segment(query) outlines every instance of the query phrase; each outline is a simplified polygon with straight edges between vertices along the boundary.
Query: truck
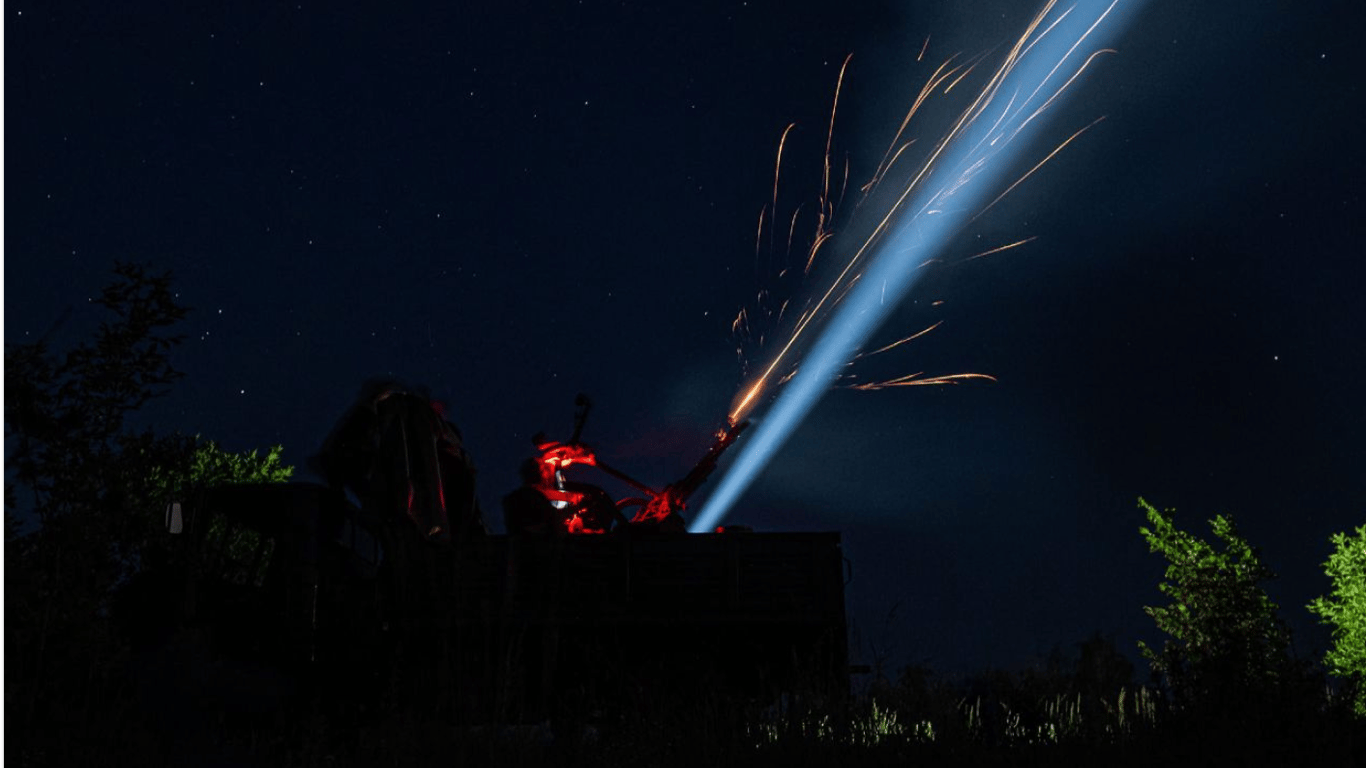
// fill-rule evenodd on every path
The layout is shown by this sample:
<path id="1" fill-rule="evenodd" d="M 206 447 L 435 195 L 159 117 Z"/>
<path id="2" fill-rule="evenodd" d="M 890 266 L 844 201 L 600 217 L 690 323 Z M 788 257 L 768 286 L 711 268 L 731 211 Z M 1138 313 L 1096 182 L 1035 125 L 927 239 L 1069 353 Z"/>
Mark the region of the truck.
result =
<path id="1" fill-rule="evenodd" d="M 337 484 L 294 483 L 209 487 L 167 507 L 166 524 L 172 553 L 167 562 L 175 626 L 191 630 L 223 658 L 282 676 L 302 695 L 359 712 L 414 707 L 470 722 L 530 721 L 550 717 L 568 702 L 621 702 L 697 689 L 745 701 L 770 701 L 785 694 L 844 695 L 848 682 L 844 589 L 846 568 L 838 532 L 758 532 L 733 528 L 695 535 L 656 525 L 621 525 L 597 535 L 525 536 L 476 532 L 441 537 L 392 504 L 357 503 Z M 715 463 L 715 447 L 691 473 L 644 503 L 647 522 L 673 514 Z M 563 459 L 564 443 L 547 449 Z"/>
<path id="2" fill-rule="evenodd" d="M 537 538 L 496 535 L 445 547 L 426 540 L 402 517 L 369 517 L 334 489 L 314 482 L 210 488 L 172 510 L 177 623 L 195 628 L 222 656 L 281 671 L 314 694 L 372 709 L 391 696 L 390 705 L 438 707 L 469 718 L 535 719 L 549 712 L 567 690 L 618 699 L 627 685 L 638 691 L 674 689 L 701 680 L 729 694 L 757 699 L 803 690 L 838 696 L 847 684 L 844 588 L 846 570 L 838 532 L 800 532 L 572 536 Z"/>

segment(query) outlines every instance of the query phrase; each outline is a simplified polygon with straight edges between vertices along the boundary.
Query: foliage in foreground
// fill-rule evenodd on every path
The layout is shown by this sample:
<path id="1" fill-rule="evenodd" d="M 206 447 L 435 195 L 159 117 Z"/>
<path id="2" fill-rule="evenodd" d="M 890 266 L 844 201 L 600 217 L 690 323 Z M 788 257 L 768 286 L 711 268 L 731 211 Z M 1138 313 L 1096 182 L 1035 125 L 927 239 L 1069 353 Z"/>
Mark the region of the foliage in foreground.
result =
<path id="1" fill-rule="evenodd" d="M 1326 654 L 1325 663 L 1331 673 L 1345 679 L 1354 690 L 1354 707 L 1358 716 L 1366 717 L 1366 524 L 1357 528 L 1353 537 L 1341 532 L 1330 537 L 1335 549 L 1324 566 L 1333 587 L 1330 595 L 1317 598 L 1307 608 L 1321 617 L 1321 621 L 1332 626 L 1333 647 Z"/>
<path id="2" fill-rule="evenodd" d="M 1159 652 L 1140 642 L 1141 652 L 1168 686 L 1178 707 L 1215 713 L 1288 693 L 1286 689 L 1304 681 L 1303 671 L 1290 655 L 1290 633 L 1261 584 L 1274 576 L 1251 545 L 1238 533 L 1232 519 L 1220 514 L 1209 522 L 1218 546 L 1175 527 L 1172 510 L 1159 511 L 1142 499 L 1138 501 L 1150 525 L 1139 529 L 1153 551 L 1169 561 L 1159 590 L 1172 600 L 1168 605 L 1144 608 L 1168 638 Z"/>
<path id="3" fill-rule="evenodd" d="M 119 765 L 236 764 L 292 766 L 449 765 L 594 766 L 735 766 L 924 765 L 1261 765 L 1353 764 L 1355 724 L 1346 708 L 1303 710 L 1268 729 L 1243 727 L 1213 730 L 1194 723 L 1150 687 L 1125 687 L 1104 696 L 1058 692 L 1076 686 L 1065 676 L 997 672 L 967 681 L 948 682 L 925 676 L 922 668 L 867 695 L 851 699 L 815 699 L 789 695 L 764 701 L 704 686 L 612 701 L 572 699 L 545 722 L 453 722 L 420 707 L 404 707 L 356 720 L 337 717 L 319 700 L 302 700 L 271 713 L 216 708 L 197 701 L 181 710 L 149 710 L 137 696 L 123 693 L 119 707 L 89 711 L 92 726 L 83 741 L 53 739 L 24 745 L 34 763 Z"/>
<path id="4" fill-rule="evenodd" d="M 6 525 L 6 724 L 23 732 L 40 722 L 57 734 L 66 726 L 84 733 L 84 717 L 98 711 L 121 723 L 126 713 L 112 703 L 121 701 L 130 651 L 127 639 L 114 625 L 115 591 L 127 585 L 156 551 L 166 503 L 172 496 L 215 483 L 282 481 L 293 471 L 282 464 L 278 445 L 265 454 L 228 452 L 198 437 L 131 430 L 126 418 L 181 377 L 168 356 L 180 339 L 169 330 L 186 315 L 171 290 L 169 274 L 156 275 L 137 265 L 118 264 L 114 280 L 93 303 L 106 313 L 92 337 L 64 351 L 51 350 L 45 337 L 33 343 L 5 346 L 7 466 Z"/>

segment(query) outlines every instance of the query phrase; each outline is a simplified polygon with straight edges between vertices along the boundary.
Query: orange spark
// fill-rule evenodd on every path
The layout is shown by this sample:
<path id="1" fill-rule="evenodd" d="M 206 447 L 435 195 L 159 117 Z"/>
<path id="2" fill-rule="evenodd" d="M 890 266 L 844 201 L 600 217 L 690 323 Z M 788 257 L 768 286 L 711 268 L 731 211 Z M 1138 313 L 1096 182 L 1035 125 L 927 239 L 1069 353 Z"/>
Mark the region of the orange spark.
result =
<path id="1" fill-rule="evenodd" d="M 777 213 L 777 201 L 779 186 L 779 179 L 783 152 L 786 140 L 791 130 L 795 127 L 796 122 L 789 124 L 784 130 L 780 138 L 775 165 L 773 190 L 772 199 L 772 208 L 775 218 Z"/>
<path id="2" fill-rule="evenodd" d="M 1036 236 L 1033 236 L 1005 245 L 1000 246 L 974 255 L 963 260 L 968 261 L 973 260 L 1001 252 L 1030 242 L 1038 238 Z"/>
<path id="3" fill-rule="evenodd" d="M 794 209 L 789 228 L 789 234 L 787 246 L 787 253 L 790 255 L 792 243 L 794 235 L 796 222 L 803 206 L 799 206 L 795 211 Z"/>
<path id="4" fill-rule="evenodd" d="M 981 54 L 972 62 L 944 89 L 943 93 L 947 95 L 965 78 L 976 69 L 977 65 L 984 59 L 986 54 Z"/>
<path id="5" fill-rule="evenodd" d="M 829 177 L 830 171 L 830 152 L 832 143 L 835 119 L 842 84 L 847 67 L 852 57 L 852 52 L 846 56 L 841 68 L 837 80 L 831 111 L 824 158 L 824 168 L 822 186 L 822 200 L 828 200 Z"/>
<path id="6" fill-rule="evenodd" d="M 761 210 L 759 217 L 755 243 L 756 265 L 756 271 L 757 269 L 757 258 L 761 249 L 762 233 L 767 209 L 766 207 Z"/>
<path id="7" fill-rule="evenodd" d="M 808 259 L 804 268 L 804 274 L 809 274 L 814 262 L 817 253 L 821 247 L 833 234 L 827 231 L 823 231 L 818 233 L 816 238 L 809 252 Z"/>
<path id="8" fill-rule="evenodd" d="M 1019 132 L 1035 118 L 1049 107 L 1090 65 L 1099 55 L 1118 52 L 1114 49 L 1101 49 L 1092 53 L 1075 73 L 1038 108 L 1016 129 L 1015 133 Z"/>
<path id="9" fill-rule="evenodd" d="M 972 220 L 975 220 L 1006 196 L 1075 139 L 1105 118 L 1102 116 L 1077 131 L 1059 145 L 1022 176 L 1013 183 L 1004 191 L 974 216 Z"/>
<path id="10" fill-rule="evenodd" d="M 873 356 L 888 351 L 901 345 L 919 338 L 932 331 L 941 325 L 944 322 L 941 320 L 918 332 L 871 352 L 861 353 L 854 358 L 857 359 Z"/>
<path id="11" fill-rule="evenodd" d="M 898 144 L 908 125 L 921 106 L 943 80 L 956 72 L 956 68 L 944 75 L 944 69 L 952 62 L 954 57 L 943 62 L 923 87 L 896 132 L 888 149 L 873 176 L 873 186 L 884 175 L 888 167 L 887 158 Z"/>
<path id="12" fill-rule="evenodd" d="M 995 377 L 986 374 L 970 373 L 963 373 L 923 378 L 919 378 L 923 373 L 916 373 L 886 381 L 874 382 L 852 385 L 847 388 L 863 391 L 874 391 L 887 388 L 909 386 L 925 386 L 956 385 L 963 381 L 977 379 L 993 381 L 998 381 Z"/>

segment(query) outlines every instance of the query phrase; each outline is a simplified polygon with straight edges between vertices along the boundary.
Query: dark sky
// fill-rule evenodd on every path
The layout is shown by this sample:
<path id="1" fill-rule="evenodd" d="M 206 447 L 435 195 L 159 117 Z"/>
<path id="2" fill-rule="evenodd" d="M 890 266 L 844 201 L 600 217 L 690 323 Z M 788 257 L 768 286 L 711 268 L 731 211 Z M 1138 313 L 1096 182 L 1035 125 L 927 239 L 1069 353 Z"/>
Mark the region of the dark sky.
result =
<path id="1" fill-rule="evenodd" d="M 741 382 L 730 319 L 773 281 L 774 264 L 754 254 L 757 215 L 770 197 L 777 139 L 791 121 L 780 207 L 814 202 L 837 70 L 852 52 L 832 153 L 866 181 L 922 82 L 949 56 L 1001 52 L 1035 8 L 1016 2 L 689 2 L 664 11 L 649 3 L 76 3 L 48 0 L 5 4 L 5 342 L 33 340 L 74 306 L 52 341 L 70 344 L 96 321 L 86 306 L 120 258 L 172 269 L 181 300 L 193 308 L 175 361 L 188 376 L 144 415 L 158 429 L 201 433 L 237 450 L 282 443 L 300 469 L 367 378 L 392 374 L 446 399 L 480 469 L 481 498 L 492 522 L 536 431 L 568 436 L 576 392 L 596 401 L 584 438 L 616 465 L 657 486 L 678 478 L 700 457 Z M 853 573 L 846 596 L 859 633 L 894 663 L 919 660 L 952 672 L 1013 665 L 1101 630 L 1126 649 L 1155 633 L 1140 606 L 1156 603 L 1163 564 L 1141 541 L 1136 497 L 1179 509 L 1179 523 L 1202 533 L 1214 513 L 1231 512 L 1281 577 L 1271 588 L 1304 653 L 1319 653 L 1328 638 L 1301 606 L 1322 591 L 1329 535 L 1366 522 L 1363 272 L 1361 17 L 1355 3 L 1217 3 L 1150 3 L 1057 111 L 1024 166 L 1097 116 L 1106 118 L 960 236 L 954 259 L 1030 236 L 1037 240 L 1001 255 L 932 271 L 877 340 L 890 340 L 942 319 L 939 330 L 882 361 L 882 374 L 988 372 L 997 383 L 828 394 L 728 518 L 764 530 L 842 530 Z M 951 113 L 948 99 L 927 108 L 927 126 Z"/>

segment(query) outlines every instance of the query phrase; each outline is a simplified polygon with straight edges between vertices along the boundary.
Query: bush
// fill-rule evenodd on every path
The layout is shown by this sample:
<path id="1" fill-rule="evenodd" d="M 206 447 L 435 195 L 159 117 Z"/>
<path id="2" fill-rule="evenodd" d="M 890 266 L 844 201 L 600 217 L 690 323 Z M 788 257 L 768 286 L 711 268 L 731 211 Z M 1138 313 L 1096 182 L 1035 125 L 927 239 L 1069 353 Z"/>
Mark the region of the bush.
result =
<path id="1" fill-rule="evenodd" d="M 1139 528 L 1153 552 L 1162 554 L 1169 563 L 1159 590 L 1173 601 L 1169 605 L 1144 609 L 1169 637 L 1159 652 L 1140 642 L 1141 651 L 1169 688 L 1178 707 L 1208 712 L 1240 710 L 1266 699 L 1269 694 L 1298 677 L 1289 652 L 1290 632 L 1277 615 L 1277 607 L 1268 597 L 1261 584 L 1274 576 L 1262 563 L 1256 550 L 1238 533 L 1232 518 L 1219 515 L 1209 522 L 1219 547 L 1175 527 L 1171 509 L 1162 513 L 1142 499 L 1138 500 L 1151 526 Z"/>
<path id="2" fill-rule="evenodd" d="M 1330 537 L 1335 549 L 1324 566 L 1333 588 L 1330 596 L 1317 598 L 1307 606 L 1310 611 L 1320 616 L 1322 623 L 1332 625 L 1333 647 L 1325 654 L 1325 664 L 1331 673 L 1348 681 L 1356 716 L 1366 717 L 1366 526 L 1357 527 L 1354 537 L 1339 533 Z"/>

